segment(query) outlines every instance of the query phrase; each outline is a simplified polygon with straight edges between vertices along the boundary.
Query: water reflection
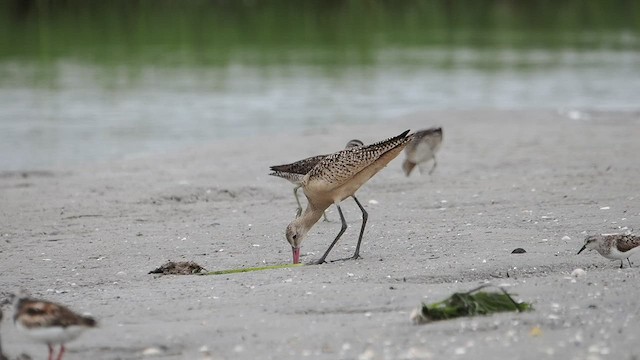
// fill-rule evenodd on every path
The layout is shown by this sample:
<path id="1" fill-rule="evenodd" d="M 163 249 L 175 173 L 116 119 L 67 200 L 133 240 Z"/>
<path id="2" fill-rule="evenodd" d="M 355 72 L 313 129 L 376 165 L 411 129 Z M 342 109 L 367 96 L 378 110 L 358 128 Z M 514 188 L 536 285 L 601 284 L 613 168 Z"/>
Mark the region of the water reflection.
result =
<path id="1" fill-rule="evenodd" d="M 186 6 L 180 1 L 129 1 L 78 2 L 20 1 L 2 3 L 0 14 L 11 21 L 0 22 L 0 58 L 0 154 L 0 170 L 31 169 L 107 160 L 141 152 L 164 151 L 211 141 L 221 137 L 280 131 L 297 132 L 307 128 L 349 122 L 386 121 L 413 111 L 435 109 L 502 108 L 580 108 L 635 109 L 640 86 L 636 1 L 602 2 L 565 1 L 543 2 L 500 1 L 359 1 L 277 2 L 195 1 Z"/>

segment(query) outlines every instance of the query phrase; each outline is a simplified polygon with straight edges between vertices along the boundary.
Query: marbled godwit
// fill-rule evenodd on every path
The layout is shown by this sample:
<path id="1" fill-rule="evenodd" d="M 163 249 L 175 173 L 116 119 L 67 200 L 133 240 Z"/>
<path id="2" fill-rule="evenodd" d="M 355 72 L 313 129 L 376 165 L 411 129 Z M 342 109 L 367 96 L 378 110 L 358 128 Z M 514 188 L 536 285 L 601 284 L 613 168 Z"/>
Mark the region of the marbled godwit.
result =
<path id="1" fill-rule="evenodd" d="M 14 321 L 18 329 L 23 332 L 32 339 L 38 342 L 47 344 L 49 349 L 49 360 L 54 360 L 54 346 L 60 344 L 60 350 L 56 360 L 61 360 L 65 351 L 65 343 L 75 339 L 86 329 L 96 326 L 96 322 L 93 318 L 75 313 L 64 306 L 51 302 L 26 298 L 19 298 L 16 303 Z"/>
<path id="2" fill-rule="evenodd" d="M 429 175 L 434 171 L 437 165 L 435 154 L 439 148 L 442 142 L 442 128 L 438 127 L 419 131 L 415 133 L 413 139 L 405 148 L 406 158 L 402 166 L 406 176 L 408 177 L 415 166 L 418 165 L 421 174 L 423 170 L 421 165 L 433 159 L 434 162 L 432 167 L 429 171 Z"/>
<path id="3" fill-rule="evenodd" d="M 286 230 L 286 237 L 292 248 L 294 264 L 299 262 L 301 244 L 308 232 L 331 204 L 335 204 L 338 209 L 342 224 L 341 230 L 323 255 L 316 263 L 323 263 L 330 251 L 347 228 L 347 224 L 339 204 L 343 200 L 348 197 L 352 197 L 362 212 L 363 217 L 361 229 L 353 259 L 359 258 L 359 251 L 368 216 L 368 214 L 355 196 L 355 192 L 367 181 L 397 156 L 411 139 L 408 130 L 398 136 L 366 146 L 360 146 L 351 148 L 326 156 L 311 170 L 302 178 L 301 185 L 309 203 L 304 213 L 289 224 Z"/>
<path id="4" fill-rule="evenodd" d="M 298 206 L 296 218 L 300 216 L 302 212 L 302 207 L 297 194 L 298 189 L 301 187 L 301 183 L 303 178 L 315 165 L 327 155 L 319 155 L 311 157 L 292 163 L 281 165 L 271 166 L 270 168 L 273 172 L 268 175 L 271 175 L 283 178 L 295 185 L 293 192 Z M 363 142 L 357 139 L 352 139 L 347 144 L 345 148 L 347 149 L 353 147 L 362 146 Z M 325 214 L 323 213 L 325 221 L 328 221 Z"/>
<path id="5" fill-rule="evenodd" d="M 630 267 L 632 266 L 629 257 L 634 253 L 640 251 L 640 236 L 637 236 L 629 234 L 604 234 L 602 235 L 598 235 L 588 236 L 585 240 L 583 247 L 579 250 L 578 254 L 580 254 L 584 249 L 595 250 L 601 255 L 606 258 L 614 260 L 620 260 L 621 262 L 620 268 L 623 268 L 623 260 L 627 259 Z"/>

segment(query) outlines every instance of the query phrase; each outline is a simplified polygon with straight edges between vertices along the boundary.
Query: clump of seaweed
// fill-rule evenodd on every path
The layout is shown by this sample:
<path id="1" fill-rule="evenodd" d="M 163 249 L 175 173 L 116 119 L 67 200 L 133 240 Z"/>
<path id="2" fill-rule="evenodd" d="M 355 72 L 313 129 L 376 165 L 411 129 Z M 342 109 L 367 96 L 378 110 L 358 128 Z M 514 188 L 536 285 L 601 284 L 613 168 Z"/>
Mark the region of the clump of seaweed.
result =
<path id="1" fill-rule="evenodd" d="M 203 267 L 196 263 L 191 261 L 176 262 L 168 261 L 168 262 L 157 268 L 149 272 L 149 274 L 175 275 L 185 275 L 198 274 L 202 273 L 206 271 Z"/>
<path id="2" fill-rule="evenodd" d="M 422 324 L 434 321 L 451 319 L 459 317 L 485 315 L 500 312 L 514 311 L 521 312 L 533 310 L 532 304 L 524 302 L 516 302 L 508 292 L 502 288 L 498 287 L 501 291 L 486 292 L 481 290 L 492 285 L 486 284 L 467 292 L 459 293 L 455 293 L 448 298 L 442 301 L 429 304 L 424 303 L 412 312 L 411 319 L 415 324 Z"/>

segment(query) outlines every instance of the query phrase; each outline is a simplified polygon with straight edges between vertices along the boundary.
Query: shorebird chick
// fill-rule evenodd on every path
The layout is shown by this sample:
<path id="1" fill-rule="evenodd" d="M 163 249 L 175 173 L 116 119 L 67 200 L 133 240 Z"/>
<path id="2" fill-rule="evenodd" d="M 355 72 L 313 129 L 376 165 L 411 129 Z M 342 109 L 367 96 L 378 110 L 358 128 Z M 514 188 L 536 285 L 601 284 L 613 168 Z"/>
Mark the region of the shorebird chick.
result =
<path id="1" fill-rule="evenodd" d="M 301 185 L 303 177 L 319 162 L 328 155 L 319 155 L 307 158 L 288 164 L 271 166 L 270 168 L 273 172 L 268 175 L 270 175 L 283 178 L 295 185 L 293 192 L 298 206 L 296 218 L 300 216 L 302 212 L 302 207 L 297 192 Z M 363 145 L 363 142 L 357 139 L 354 139 L 347 142 L 346 149 Z M 328 221 L 326 216 L 323 212 L 324 220 Z"/>
<path id="2" fill-rule="evenodd" d="M 433 165 L 428 174 L 432 174 L 437 165 L 435 154 L 439 149 L 442 142 L 443 135 L 441 127 L 437 127 L 419 131 L 415 133 L 413 140 L 405 147 L 406 158 L 402 166 L 406 176 L 408 177 L 415 166 L 417 165 L 421 173 L 423 172 L 422 165 L 433 159 Z"/>
<path id="3" fill-rule="evenodd" d="M 627 259 L 630 267 L 632 266 L 629 257 L 640 250 L 640 236 L 628 234 L 605 234 L 599 235 L 588 236 L 585 240 L 583 247 L 579 250 L 578 255 L 585 249 L 591 250 L 595 250 L 604 257 L 613 260 L 620 260 L 621 262 L 620 268 L 623 268 L 623 260 Z"/>
<path id="4" fill-rule="evenodd" d="M 97 326 L 96 321 L 91 317 L 80 315 L 72 311 L 66 307 L 52 302 L 27 298 L 20 298 L 16 301 L 14 320 L 17 329 L 25 333 L 28 337 L 37 342 L 47 344 L 49 349 L 49 360 L 54 360 L 54 346 L 60 344 L 60 350 L 56 359 L 61 360 L 65 351 L 65 343 L 73 340 L 79 336 L 82 332 L 88 328 L 92 328 Z"/>
<path id="5" fill-rule="evenodd" d="M 409 142 L 413 136 L 407 136 L 409 129 L 398 136 L 366 146 L 358 146 L 343 150 L 325 157 L 302 178 L 301 185 L 308 201 L 307 207 L 304 213 L 289 224 L 286 229 L 286 237 L 292 248 L 294 264 L 299 262 L 301 244 L 309 231 L 331 204 L 335 204 L 338 210 L 342 224 L 341 230 L 323 255 L 316 263 L 323 263 L 331 250 L 346 229 L 347 225 L 339 203 L 348 197 L 352 197 L 362 212 L 362 225 L 353 259 L 359 258 L 359 251 L 368 216 L 364 208 L 355 196 L 355 192 L 366 182 L 396 157 Z"/>

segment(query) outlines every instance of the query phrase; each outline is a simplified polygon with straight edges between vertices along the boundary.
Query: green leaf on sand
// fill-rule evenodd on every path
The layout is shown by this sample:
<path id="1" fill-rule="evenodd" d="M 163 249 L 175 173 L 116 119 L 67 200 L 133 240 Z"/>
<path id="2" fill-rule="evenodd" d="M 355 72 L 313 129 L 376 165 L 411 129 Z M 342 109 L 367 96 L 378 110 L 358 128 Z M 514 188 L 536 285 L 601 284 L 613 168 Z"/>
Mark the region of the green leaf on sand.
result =
<path id="1" fill-rule="evenodd" d="M 214 271 L 207 272 L 201 275 L 222 275 L 227 274 L 240 273 L 256 271 L 275 269 L 288 268 L 301 266 L 304 264 L 286 264 L 282 265 L 277 265 L 260 267 L 244 268 L 224 270 Z"/>

